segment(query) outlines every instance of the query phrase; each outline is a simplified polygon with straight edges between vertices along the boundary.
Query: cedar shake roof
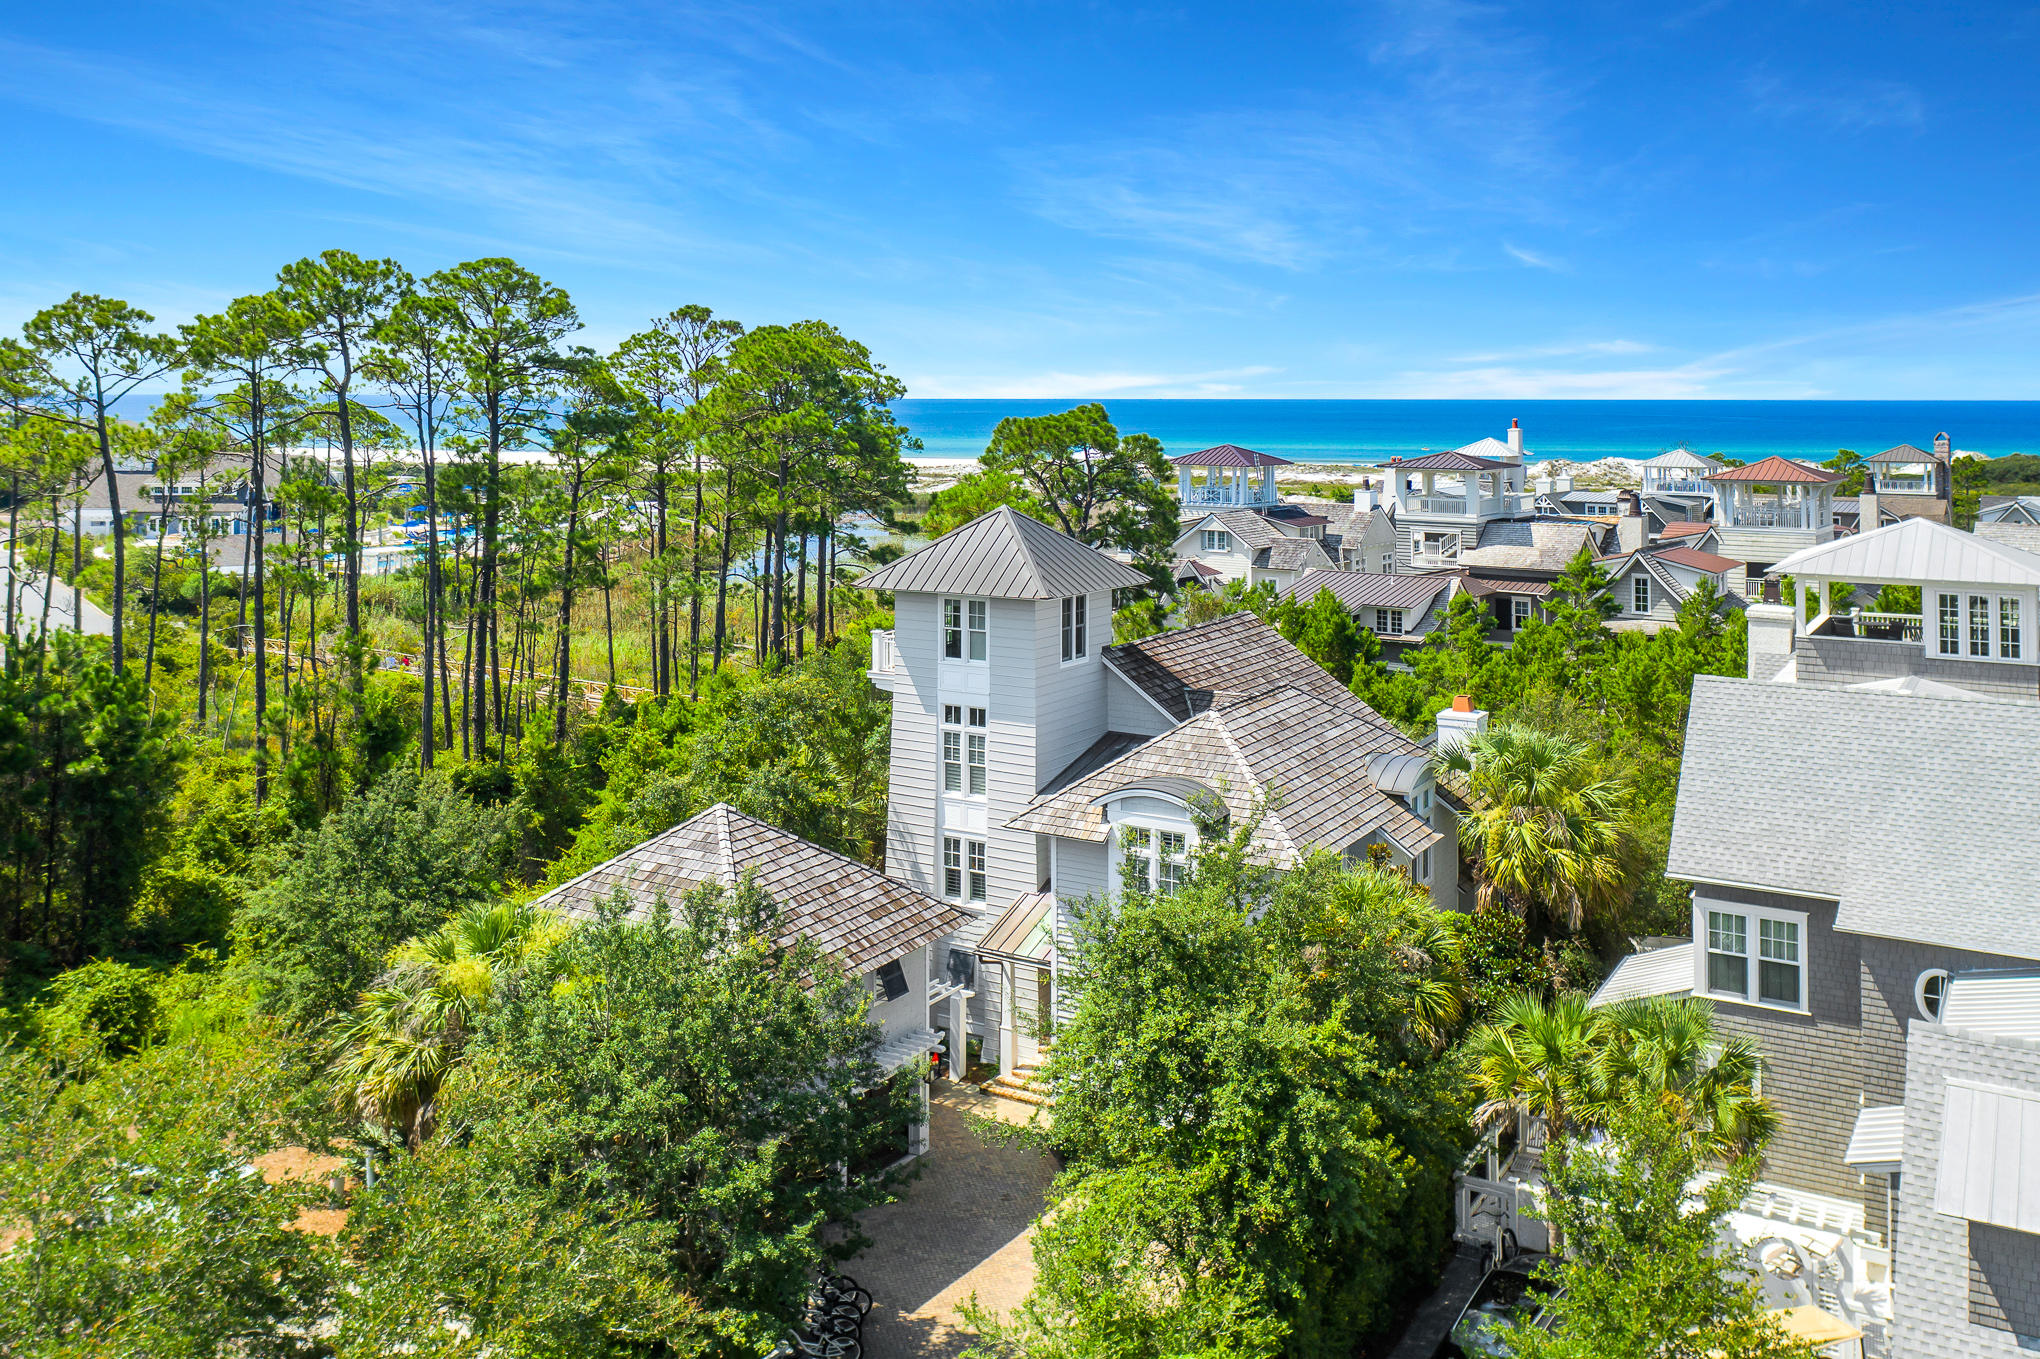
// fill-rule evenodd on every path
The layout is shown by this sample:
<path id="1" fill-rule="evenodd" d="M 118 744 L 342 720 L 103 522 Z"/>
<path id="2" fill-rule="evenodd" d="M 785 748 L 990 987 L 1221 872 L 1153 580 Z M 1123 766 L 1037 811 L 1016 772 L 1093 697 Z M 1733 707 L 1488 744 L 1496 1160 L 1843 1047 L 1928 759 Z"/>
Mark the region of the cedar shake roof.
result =
<path id="1" fill-rule="evenodd" d="M 1774 455 L 1746 467 L 1728 469 L 1710 475 L 1707 480 L 1721 482 L 1808 484 L 1827 484 L 1843 481 L 1843 475 Z"/>
<path id="2" fill-rule="evenodd" d="M 1281 536 L 1256 552 L 1254 563 L 1259 568 L 1274 570 L 1301 571 L 1316 568 L 1330 570 L 1338 565 L 1319 539 Z"/>
<path id="3" fill-rule="evenodd" d="M 1449 590 L 1459 575 L 1451 572 L 1386 574 L 1316 569 L 1303 574 L 1281 597 L 1295 597 L 1308 605 L 1322 591 L 1329 590 L 1350 613 L 1364 608 L 1385 608 L 1408 609 L 1428 606 L 1441 593 Z"/>
<path id="4" fill-rule="evenodd" d="M 1147 576 L 1068 535 L 1004 505 L 948 533 L 915 552 L 881 568 L 859 582 L 864 588 L 913 593 L 945 593 L 1015 599 L 1047 599 L 1148 585 Z"/>
<path id="5" fill-rule="evenodd" d="M 1597 551 L 1601 533 L 1595 522 L 1557 519 L 1495 520 L 1481 526 L 1477 547 L 1460 552 L 1460 561 L 1465 567 L 1561 572 L 1584 547 Z"/>
<path id="6" fill-rule="evenodd" d="M 1455 450 L 1447 450 L 1410 460 L 1397 459 L 1385 464 L 1378 465 L 1381 469 L 1396 471 L 1433 471 L 1478 472 L 1504 469 L 1516 465 L 1494 459 L 1474 456 Z"/>
<path id="7" fill-rule="evenodd" d="M 1200 527 L 1205 520 L 1214 520 L 1234 537 L 1251 550 L 1259 550 L 1288 537 L 1259 514 L 1247 509 L 1212 512 L 1203 516 L 1192 527 Z"/>
<path id="8" fill-rule="evenodd" d="M 1222 576 L 1223 572 L 1197 559 L 1180 559 L 1175 565 L 1174 577 L 1178 582 L 1190 579 L 1207 580 Z"/>
<path id="9" fill-rule="evenodd" d="M 1349 705 L 1338 705 L 1298 688 L 1282 685 L 1233 706 L 1210 709 L 1058 792 L 1040 798 L 1008 823 L 1010 828 L 1103 843 L 1112 832 L 1098 805 L 1111 795 L 1157 787 L 1181 796 L 1194 791 L 1218 798 L 1237 825 L 1253 817 L 1259 797 L 1271 800 L 1256 833 L 1256 848 L 1267 863 L 1291 866 L 1313 847 L 1340 852 L 1376 831 L 1413 856 L 1444 837 L 1366 777 L 1367 756 L 1379 752 L 1425 756 L 1408 738 L 1361 720 Z"/>
<path id="10" fill-rule="evenodd" d="M 540 897 L 532 904 L 586 920 L 620 888 L 631 897 L 633 916 L 646 915 L 661 896 L 672 904 L 689 891 L 710 882 L 733 888 L 747 871 L 783 912 L 782 946 L 806 936 L 853 974 L 864 973 L 951 933 L 970 918 L 967 913 L 870 867 L 718 804 Z"/>
<path id="11" fill-rule="evenodd" d="M 1290 460 L 1229 444 L 1222 444 L 1203 450 L 1173 457 L 1169 460 L 1176 466 L 1226 468 L 1257 468 L 1295 465 Z"/>
<path id="12" fill-rule="evenodd" d="M 1178 723 L 1210 709 L 1225 707 L 1282 685 L 1296 687 L 1350 713 L 1358 723 L 1370 725 L 1401 748 L 1418 749 L 1411 741 L 1273 629 L 1250 612 L 1241 612 L 1192 628 L 1107 647 L 1103 653 L 1107 664 Z"/>

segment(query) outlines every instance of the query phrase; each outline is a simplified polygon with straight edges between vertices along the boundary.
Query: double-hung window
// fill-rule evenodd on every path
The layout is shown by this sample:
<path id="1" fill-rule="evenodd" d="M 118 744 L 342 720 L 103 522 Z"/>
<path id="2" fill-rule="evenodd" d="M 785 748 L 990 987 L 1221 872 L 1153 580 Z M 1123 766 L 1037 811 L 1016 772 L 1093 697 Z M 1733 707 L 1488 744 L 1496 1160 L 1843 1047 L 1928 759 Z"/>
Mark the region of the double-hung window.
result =
<path id="1" fill-rule="evenodd" d="M 1062 658 L 1065 663 L 1083 659 L 1087 653 L 1087 596 L 1065 597 L 1061 602 L 1061 630 Z"/>
<path id="2" fill-rule="evenodd" d="M 1652 608 L 1650 578 L 1639 573 L 1632 578 L 1632 593 L 1633 611 L 1642 614 L 1648 614 Z"/>
<path id="3" fill-rule="evenodd" d="M 1793 1009 L 1805 1009 L 1805 923 L 1803 915 L 1753 909 L 1707 911 L 1707 991 L 1716 996 Z"/>
<path id="4" fill-rule="evenodd" d="M 984 661 L 987 657 L 988 601 L 979 599 L 968 600 L 945 598 L 942 602 L 942 657 L 949 660 Z"/>
<path id="5" fill-rule="evenodd" d="M 2021 601 L 2017 597 L 2000 596 L 1998 600 L 1999 618 L 1999 657 L 2006 660 L 2018 660 L 2022 657 Z"/>
<path id="6" fill-rule="evenodd" d="M 966 708 L 957 704 L 944 704 L 941 736 L 943 792 L 981 797 L 986 793 L 988 758 L 986 709 L 974 706 L 968 709 L 968 730 L 964 729 Z"/>
<path id="7" fill-rule="evenodd" d="M 1156 889 L 1162 892 L 1174 892 L 1182 886 L 1186 869 L 1187 837 L 1183 832 L 1159 831 L 1158 836 L 1158 856 L 1156 862 Z"/>
<path id="8" fill-rule="evenodd" d="M 1231 537 L 1228 531 L 1205 529 L 1200 533 L 1200 550 L 1205 552 L 1228 553 L 1232 550 Z"/>
<path id="9" fill-rule="evenodd" d="M 1961 598 L 1955 593 L 1939 593 L 1938 598 L 1937 616 L 1938 632 L 1938 653 L 1945 656 L 1957 656 L 1961 654 Z"/>
<path id="10" fill-rule="evenodd" d="M 1968 597 L 1969 641 L 1969 656 L 1988 658 L 1991 654 L 1991 599 L 1982 595 L 1972 595 Z"/>
<path id="11" fill-rule="evenodd" d="M 943 839 L 943 893 L 949 899 L 982 902 L 987 898 L 986 848 L 984 841 L 946 835 Z"/>
<path id="12" fill-rule="evenodd" d="M 1529 620 L 1531 615 L 1531 600 L 1521 597 L 1513 597 L 1511 605 L 1513 626 L 1516 630 L 1523 628 Z"/>

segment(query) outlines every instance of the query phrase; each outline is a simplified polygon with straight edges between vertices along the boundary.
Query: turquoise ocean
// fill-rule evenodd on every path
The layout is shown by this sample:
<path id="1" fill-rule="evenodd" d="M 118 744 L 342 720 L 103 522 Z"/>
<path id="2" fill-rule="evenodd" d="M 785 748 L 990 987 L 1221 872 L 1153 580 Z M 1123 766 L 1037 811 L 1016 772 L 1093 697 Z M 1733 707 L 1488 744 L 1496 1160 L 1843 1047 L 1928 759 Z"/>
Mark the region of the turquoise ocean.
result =
<path id="1" fill-rule="evenodd" d="M 1332 400 L 1129 399 L 1103 401 L 1119 431 L 1152 433 L 1172 455 L 1227 442 L 1302 462 L 1366 463 L 1503 436 L 1512 417 L 1520 420 L 1533 459 L 1647 458 L 1676 445 L 1750 461 L 1770 454 L 1824 460 L 1846 447 L 1866 456 L 1904 442 L 1928 448 L 1937 433 L 1947 431 L 1955 448 L 1992 456 L 2040 452 L 2040 401 Z M 909 399 L 895 403 L 900 418 L 924 443 L 919 458 L 975 458 L 1001 418 L 1066 410 L 1079 399 Z"/>

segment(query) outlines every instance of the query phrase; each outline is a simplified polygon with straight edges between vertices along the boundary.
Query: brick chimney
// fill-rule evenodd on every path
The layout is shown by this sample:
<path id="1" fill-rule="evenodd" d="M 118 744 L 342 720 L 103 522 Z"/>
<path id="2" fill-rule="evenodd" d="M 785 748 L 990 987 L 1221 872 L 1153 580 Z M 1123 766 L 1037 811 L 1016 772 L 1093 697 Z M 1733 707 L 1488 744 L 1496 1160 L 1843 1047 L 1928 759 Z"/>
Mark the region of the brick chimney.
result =
<path id="1" fill-rule="evenodd" d="M 1945 461 L 1951 456 L 1951 447 L 1950 436 L 1944 431 L 1935 436 L 1933 444 L 1933 451 L 1938 458 Z"/>

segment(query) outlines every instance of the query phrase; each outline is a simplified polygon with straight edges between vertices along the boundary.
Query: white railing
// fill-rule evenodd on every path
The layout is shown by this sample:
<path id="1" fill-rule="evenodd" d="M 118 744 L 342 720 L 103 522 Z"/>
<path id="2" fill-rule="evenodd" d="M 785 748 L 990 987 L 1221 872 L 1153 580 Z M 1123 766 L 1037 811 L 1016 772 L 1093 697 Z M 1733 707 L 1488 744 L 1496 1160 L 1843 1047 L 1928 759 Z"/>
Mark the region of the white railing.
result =
<path id="1" fill-rule="evenodd" d="M 871 632 L 872 657 L 870 670 L 874 673 L 889 673 L 896 669 L 897 654 L 895 644 L 895 633 L 892 629 Z"/>
<path id="2" fill-rule="evenodd" d="M 1643 488 L 1646 492 L 1672 494 L 1712 494 L 1712 487 L 1706 481 L 1695 479 L 1680 479 L 1678 480 L 1646 480 Z"/>
<path id="3" fill-rule="evenodd" d="M 1806 522 L 1808 516 L 1797 506 L 1759 506 L 1733 510 L 1727 518 L 1728 526 L 1740 528 L 1787 529 L 1812 532 L 1816 526 Z"/>
<path id="4" fill-rule="evenodd" d="M 1467 499 L 1463 496 L 1418 495 L 1408 498 L 1404 507 L 1416 513 L 1428 514 L 1461 515 L 1467 513 Z"/>
<path id="5" fill-rule="evenodd" d="M 1537 1186 L 1513 1179 L 1494 1180 L 1462 1173 L 1455 1183 L 1455 1239 L 1474 1244 L 1492 1244 L 1500 1231 L 1514 1237 L 1518 1249 L 1543 1251 L 1549 1247 L 1548 1228 L 1544 1220 L 1541 1192 Z"/>
<path id="6" fill-rule="evenodd" d="M 1185 505 L 1247 505 L 1274 502 L 1278 497 L 1256 485 L 1243 488 L 1192 486 L 1182 500 Z"/>

